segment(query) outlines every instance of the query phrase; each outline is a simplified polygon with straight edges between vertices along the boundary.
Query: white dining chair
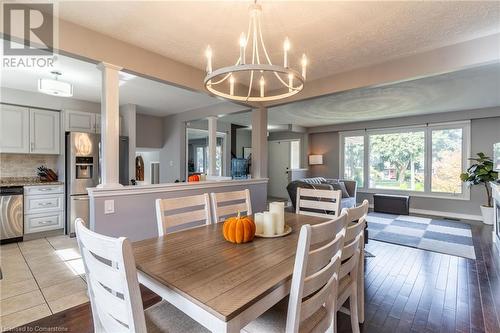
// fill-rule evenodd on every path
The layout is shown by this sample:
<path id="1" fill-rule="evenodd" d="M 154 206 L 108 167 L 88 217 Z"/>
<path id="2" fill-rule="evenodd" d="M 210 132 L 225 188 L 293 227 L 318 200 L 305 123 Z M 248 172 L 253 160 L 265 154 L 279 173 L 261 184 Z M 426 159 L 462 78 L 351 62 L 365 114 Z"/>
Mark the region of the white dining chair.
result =
<path id="1" fill-rule="evenodd" d="M 212 204 L 213 210 L 213 217 L 214 223 L 220 222 L 225 218 L 231 216 L 237 215 L 238 212 L 249 216 L 252 215 L 252 208 L 250 196 L 250 192 L 247 188 L 246 190 L 227 192 L 211 193 Z"/>
<path id="2" fill-rule="evenodd" d="M 361 217 L 354 225 L 348 225 L 344 242 L 344 247 L 342 253 L 342 262 L 339 275 L 339 283 L 337 299 L 337 310 L 338 310 L 350 315 L 352 332 L 359 333 L 358 296 L 358 290 L 365 287 L 359 284 L 360 259 L 363 246 L 363 239 L 365 224 L 365 218 Z M 349 299 L 349 310 L 342 307 L 347 299 Z M 345 211 L 342 215 L 346 216 Z"/>
<path id="3" fill-rule="evenodd" d="M 210 225 L 211 221 L 210 202 L 208 194 L 198 195 L 165 199 L 156 199 L 156 211 L 158 230 L 158 236 L 164 236 L 169 228 L 179 228 L 184 225 L 195 226 L 196 222 L 203 222 Z"/>
<path id="4" fill-rule="evenodd" d="M 301 188 L 297 188 L 296 210 L 296 214 L 310 215 L 331 218 L 340 215 L 340 204 L 342 192 L 338 190 L 325 190 Z"/>
<path id="5" fill-rule="evenodd" d="M 104 333 L 118 333 L 175 332 L 179 331 L 204 332 L 208 331 L 166 301 L 162 301 L 144 311 L 131 243 L 126 237 L 114 238 L 105 236 L 91 231 L 85 227 L 82 219 L 78 218 L 75 222 L 77 240 L 81 253 L 85 270 L 86 279 L 91 307 L 95 332 Z"/>
<path id="6" fill-rule="evenodd" d="M 289 333 L 304 332 L 336 332 L 336 316 L 337 308 L 336 299 L 344 240 L 346 232 L 346 215 L 344 214 L 336 218 L 321 224 L 301 226 L 291 284 L 291 288 L 287 310 L 283 308 L 285 303 L 282 301 L 245 327 L 244 331 L 252 333 L 263 332 L 285 332 Z"/>
<path id="7" fill-rule="evenodd" d="M 361 241 L 362 246 L 359 260 L 358 279 L 358 286 L 361 286 L 358 289 L 358 295 L 357 299 L 358 303 L 358 315 L 359 323 L 363 323 L 365 315 L 364 314 L 365 300 L 364 289 L 364 285 L 365 263 L 364 265 L 365 251 L 364 247 L 365 241 L 365 235 L 364 230 Z M 347 222 L 348 224 L 356 222 L 363 218 L 365 219 L 365 229 L 366 227 L 366 219 L 369 207 L 369 202 L 365 199 L 362 204 L 356 207 L 350 208 L 345 208 L 341 211 L 347 213 Z"/>

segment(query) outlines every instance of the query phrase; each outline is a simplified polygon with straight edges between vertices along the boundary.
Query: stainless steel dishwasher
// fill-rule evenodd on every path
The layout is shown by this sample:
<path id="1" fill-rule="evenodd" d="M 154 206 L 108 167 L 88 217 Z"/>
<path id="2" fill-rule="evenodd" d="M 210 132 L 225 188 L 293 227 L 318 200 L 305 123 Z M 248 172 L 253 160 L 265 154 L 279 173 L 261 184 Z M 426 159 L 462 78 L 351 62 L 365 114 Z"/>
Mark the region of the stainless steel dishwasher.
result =
<path id="1" fill-rule="evenodd" d="M 22 241 L 23 237 L 24 229 L 23 188 L 24 187 L 0 187 L 0 243 L 4 243 L 16 241 Z"/>

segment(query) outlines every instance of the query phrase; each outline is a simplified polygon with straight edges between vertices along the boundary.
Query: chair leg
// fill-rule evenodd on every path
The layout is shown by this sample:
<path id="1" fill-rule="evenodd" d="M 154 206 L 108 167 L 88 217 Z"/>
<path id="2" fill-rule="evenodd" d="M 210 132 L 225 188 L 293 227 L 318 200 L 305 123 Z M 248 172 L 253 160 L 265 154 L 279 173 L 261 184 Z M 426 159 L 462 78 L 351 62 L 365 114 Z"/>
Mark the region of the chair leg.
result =
<path id="1" fill-rule="evenodd" d="M 364 245 L 363 247 L 360 256 L 360 260 L 359 267 L 357 283 L 358 283 L 357 287 L 358 291 L 357 298 L 358 305 L 358 309 L 359 323 L 364 323 L 365 317 L 364 309 L 365 307 L 365 294 L 364 296 L 365 291 L 364 288 L 365 278 L 364 273 L 365 275 L 365 264 L 364 260 L 365 256 Z"/>
<path id="2" fill-rule="evenodd" d="M 359 333 L 359 328 L 358 307 L 358 303 L 357 294 L 358 296 L 357 287 L 357 283 L 352 283 L 351 292 L 349 299 L 350 311 L 351 322 L 352 330 L 353 333 Z"/>

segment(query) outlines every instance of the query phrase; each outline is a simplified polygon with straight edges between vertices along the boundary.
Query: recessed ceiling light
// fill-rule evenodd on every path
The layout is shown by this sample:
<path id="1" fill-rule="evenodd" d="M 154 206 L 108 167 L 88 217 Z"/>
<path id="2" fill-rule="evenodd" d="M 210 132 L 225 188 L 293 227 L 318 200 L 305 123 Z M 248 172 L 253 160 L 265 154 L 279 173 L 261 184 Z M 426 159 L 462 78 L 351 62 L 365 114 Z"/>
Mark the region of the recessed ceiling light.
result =
<path id="1" fill-rule="evenodd" d="M 69 97 L 73 96 L 73 88 L 72 84 L 63 81 L 59 81 L 58 78 L 62 73 L 55 71 L 50 72 L 56 77 L 53 79 L 42 78 L 38 80 L 38 91 L 50 95 L 64 97 Z"/>

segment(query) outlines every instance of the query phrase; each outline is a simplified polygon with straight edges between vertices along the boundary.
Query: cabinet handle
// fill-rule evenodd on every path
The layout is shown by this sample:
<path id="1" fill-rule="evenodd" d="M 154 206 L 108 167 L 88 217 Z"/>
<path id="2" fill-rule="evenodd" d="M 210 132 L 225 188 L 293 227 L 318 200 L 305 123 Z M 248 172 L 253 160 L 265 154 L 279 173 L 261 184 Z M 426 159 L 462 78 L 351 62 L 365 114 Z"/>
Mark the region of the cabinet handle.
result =
<path id="1" fill-rule="evenodd" d="M 39 191 L 51 191 L 55 189 L 52 188 L 40 188 Z"/>
<path id="2" fill-rule="evenodd" d="M 40 221 L 39 224 L 44 224 L 42 225 L 47 224 L 48 224 L 52 222 L 53 221 Z"/>
<path id="3" fill-rule="evenodd" d="M 39 206 L 43 206 L 44 207 L 49 206 L 53 206 L 53 203 L 49 202 L 44 202 L 46 203 L 39 203 Z"/>
<path id="4" fill-rule="evenodd" d="M 35 143 L 31 142 L 30 147 L 31 147 L 31 151 L 35 150 L 34 149 L 34 144 Z"/>

